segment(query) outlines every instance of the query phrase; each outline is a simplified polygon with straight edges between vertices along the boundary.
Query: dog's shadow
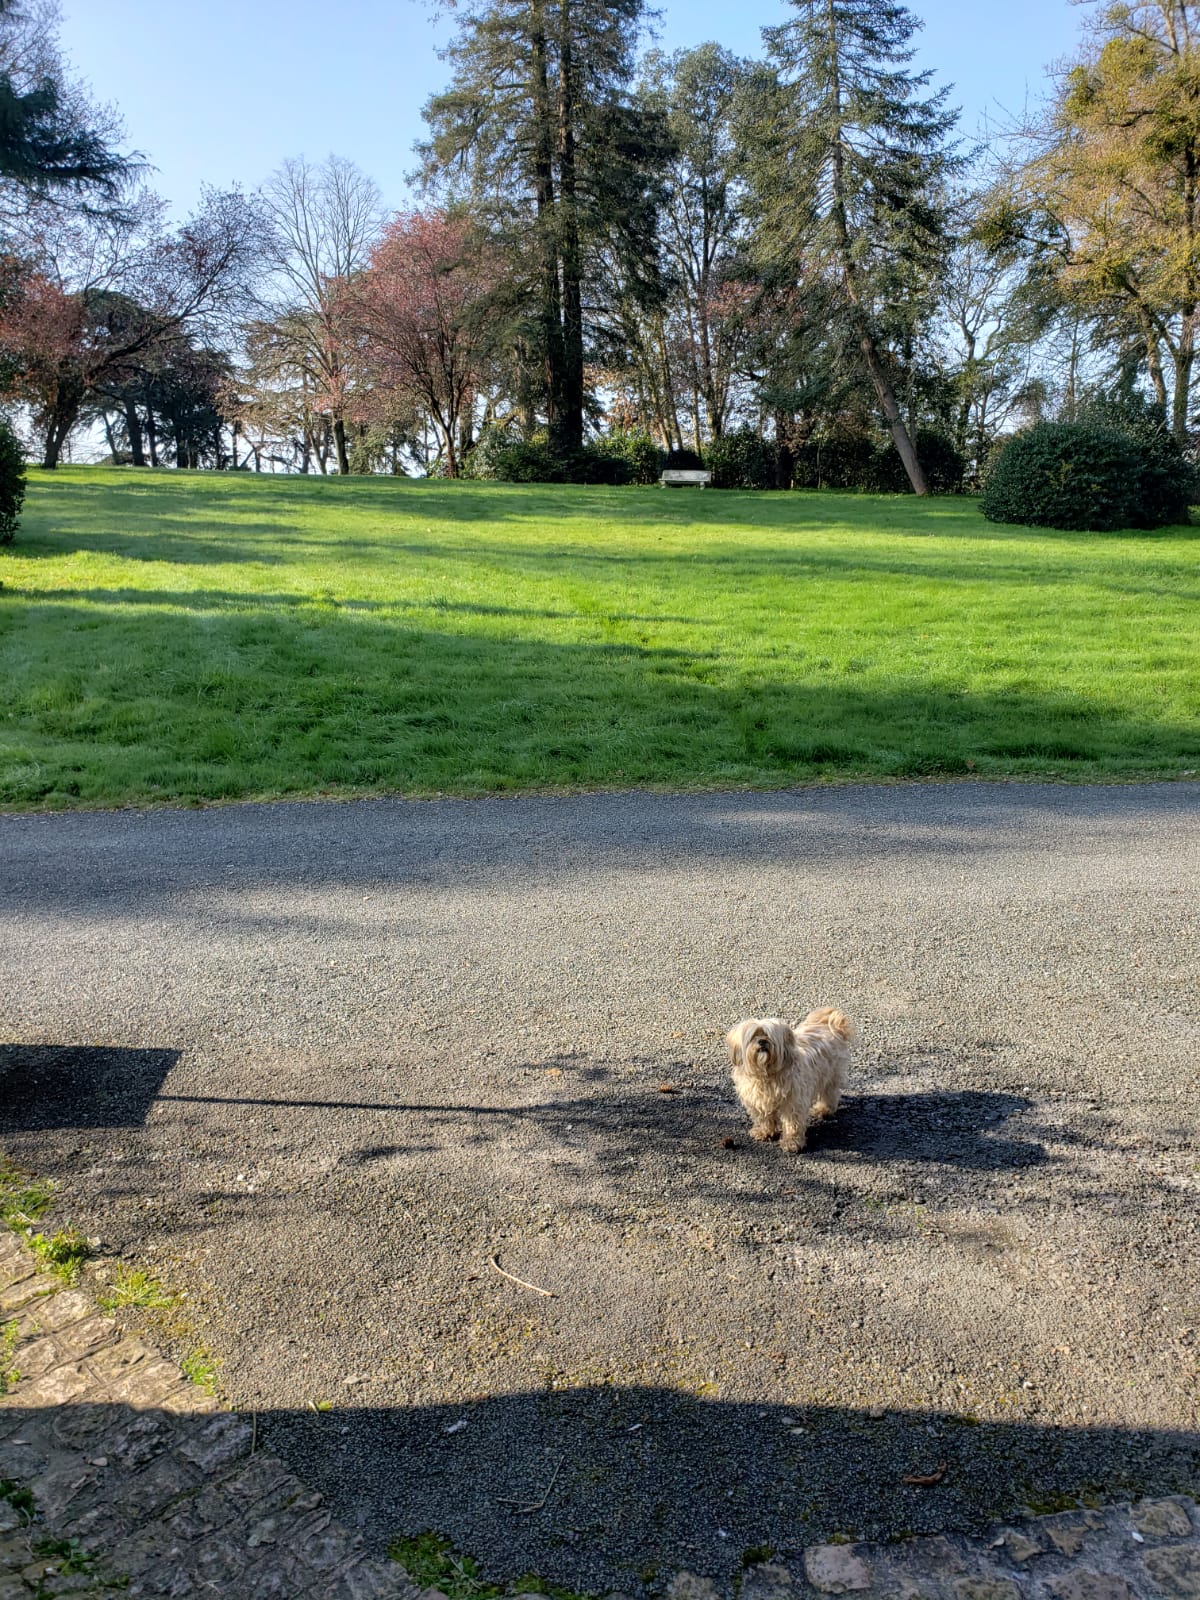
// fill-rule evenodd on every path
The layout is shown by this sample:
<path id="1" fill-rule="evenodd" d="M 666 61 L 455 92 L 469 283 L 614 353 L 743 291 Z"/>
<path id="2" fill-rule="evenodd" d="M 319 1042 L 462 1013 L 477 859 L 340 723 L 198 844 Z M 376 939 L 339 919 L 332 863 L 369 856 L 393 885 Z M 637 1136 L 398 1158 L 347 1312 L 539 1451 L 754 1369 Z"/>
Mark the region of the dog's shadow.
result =
<path id="1" fill-rule="evenodd" d="M 853 1093 L 844 1100 L 836 1116 L 811 1127 L 808 1147 L 813 1155 L 838 1152 L 876 1161 L 927 1162 L 975 1170 L 1015 1169 L 1043 1164 L 1053 1159 L 1032 1128 L 1027 1135 L 1005 1128 L 1009 1120 L 1033 1109 L 1032 1100 L 1007 1092 L 966 1090 L 958 1091 L 890 1093 Z"/>

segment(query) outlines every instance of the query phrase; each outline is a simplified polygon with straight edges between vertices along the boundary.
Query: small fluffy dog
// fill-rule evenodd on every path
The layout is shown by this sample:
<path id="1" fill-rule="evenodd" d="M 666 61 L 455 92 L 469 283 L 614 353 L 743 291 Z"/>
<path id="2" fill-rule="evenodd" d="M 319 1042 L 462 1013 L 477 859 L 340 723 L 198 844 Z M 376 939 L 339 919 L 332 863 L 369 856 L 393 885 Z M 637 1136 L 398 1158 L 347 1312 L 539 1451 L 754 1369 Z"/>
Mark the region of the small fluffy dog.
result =
<path id="1" fill-rule="evenodd" d="M 780 1134 L 782 1150 L 794 1153 L 805 1148 L 808 1123 L 836 1111 L 843 1091 L 856 1029 L 852 1021 L 836 1008 L 816 1009 L 794 1028 L 781 1018 L 748 1019 L 738 1023 L 727 1035 L 736 1094 L 752 1120 L 751 1137 L 765 1141 Z"/>

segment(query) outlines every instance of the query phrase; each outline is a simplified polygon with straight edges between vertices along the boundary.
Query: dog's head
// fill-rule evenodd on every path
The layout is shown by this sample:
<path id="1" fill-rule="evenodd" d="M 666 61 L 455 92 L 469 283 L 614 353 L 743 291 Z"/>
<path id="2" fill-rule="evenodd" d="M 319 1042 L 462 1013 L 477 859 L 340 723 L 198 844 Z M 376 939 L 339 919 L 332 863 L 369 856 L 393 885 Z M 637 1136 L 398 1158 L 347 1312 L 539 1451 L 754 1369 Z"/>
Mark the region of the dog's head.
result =
<path id="1" fill-rule="evenodd" d="M 741 1067 L 755 1074 L 768 1075 L 781 1071 L 795 1043 L 792 1029 L 786 1022 L 779 1018 L 757 1019 L 751 1018 L 738 1023 L 726 1036 L 733 1067 Z"/>

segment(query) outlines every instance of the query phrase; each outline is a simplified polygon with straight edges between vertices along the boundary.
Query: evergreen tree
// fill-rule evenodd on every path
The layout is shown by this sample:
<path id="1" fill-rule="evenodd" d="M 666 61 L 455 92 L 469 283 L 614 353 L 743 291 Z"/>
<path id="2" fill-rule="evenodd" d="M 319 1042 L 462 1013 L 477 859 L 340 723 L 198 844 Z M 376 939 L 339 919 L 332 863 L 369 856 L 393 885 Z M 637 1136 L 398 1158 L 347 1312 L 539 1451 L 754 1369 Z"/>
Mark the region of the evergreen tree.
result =
<path id="1" fill-rule="evenodd" d="M 50 36 L 34 54 L 40 57 L 36 75 L 10 70 L 6 56 L 20 51 L 7 50 L 31 24 L 17 0 L 0 0 L 0 178 L 27 188 L 50 190 L 99 191 L 111 197 L 132 169 L 132 162 L 110 149 L 103 130 L 91 125 L 78 96 L 67 89 L 53 47 L 53 16 L 50 23 Z M 45 30 L 40 18 L 31 25 Z"/>
<path id="2" fill-rule="evenodd" d="M 894 338 L 898 311 L 921 300 L 921 286 L 935 281 L 948 246 L 943 197 L 947 181 L 961 164 L 949 139 L 958 114 L 946 107 L 947 89 L 929 93 L 930 73 L 910 71 L 917 20 L 898 0 L 790 0 L 796 16 L 763 32 L 774 67 L 749 100 L 748 160 L 768 246 L 777 254 L 816 257 L 837 279 L 857 349 L 915 493 L 929 492 L 897 399 L 889 331 Z"/>
<path id="3" fill-rule="evenodd" d="M 458 35 L 447 52 L 453 67 L 452 85 L 425 108 L 432 135 L 424 151 L 428 179 L 461 194 L 506 244 L 525 293 L 526 327 L 513 335 L 531 345 L 542 370 L 544 401 L 552 446 L 561 452 L 579 448 L 583 435 L 588 289 L 599 286 L 598 262 L 601 249 L 616 249 L 629 280 L 652 292 L 656 282 L 655 214 L 666 135 L 663 117 L 633 103 L 629 91 L 644 0 L 476 0 L 460 17 Z"/>

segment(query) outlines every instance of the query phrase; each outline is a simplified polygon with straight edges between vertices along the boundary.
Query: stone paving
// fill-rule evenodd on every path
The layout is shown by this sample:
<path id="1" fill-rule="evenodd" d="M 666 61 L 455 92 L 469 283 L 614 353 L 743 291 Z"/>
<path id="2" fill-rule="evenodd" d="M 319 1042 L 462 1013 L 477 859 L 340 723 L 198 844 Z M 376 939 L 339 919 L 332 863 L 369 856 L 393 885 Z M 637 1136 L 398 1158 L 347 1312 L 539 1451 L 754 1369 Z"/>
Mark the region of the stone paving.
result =
<path id="1" fill-rule="evenodd" d="M 16 1321 L 15 1347 L 3 1365 L 17 1373 L 0 1407 L 0 1600 L 49 1600 L 60 1595 L 209 1597 L 248 1600 L 401 1600 L 417 1593 L 398 1565 L 370 1559 L 354 1537 L 336 1524 L 315 1495 L 267 1453 L 256 1451 L 254 1422 L 231 1413 L 98 1310 L 86 1294 L 43 1274 L 14 1235 L 0 1233 L 0 1324 Z"/>
<path id="2" fill-rule="evenodd" d="M 0 1600 L 53 1600 L 57 1597 L 215 1596 L 235 1600 L 445 1600 L 436 1589 L 419 1593 L 398 1565 L 372 1558 L 291 1472 L 257 1445 L 254 1421 L 231 1413 L 97 1309 L 88 1295 L 39 1272 L 34 1258 L 14 1235 L 0 1232 L 0 1334 L 9 1327 L 0 1355 Z M 1029 1518 L 977 1539 L 947 1534 L 888 1545 L 846 1544 L 811 1547 L 793 1564 L 767 1562 L 748 1568 L 735 1586 L 737 1600 L 793 1600 L 847 1594 L 882 1600 L 1200 1600 L 1200 1508 L 1188 1498 L 1171 1498 Z M 666 1600 L 728 1600 L 715 1582 L 683 1571 L 666 1585 Z"/>

